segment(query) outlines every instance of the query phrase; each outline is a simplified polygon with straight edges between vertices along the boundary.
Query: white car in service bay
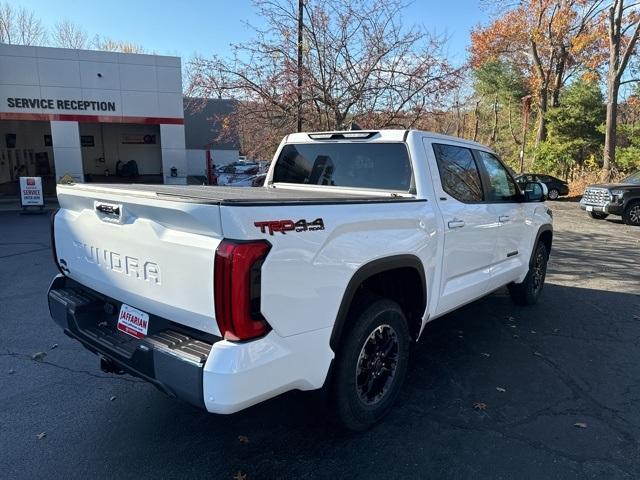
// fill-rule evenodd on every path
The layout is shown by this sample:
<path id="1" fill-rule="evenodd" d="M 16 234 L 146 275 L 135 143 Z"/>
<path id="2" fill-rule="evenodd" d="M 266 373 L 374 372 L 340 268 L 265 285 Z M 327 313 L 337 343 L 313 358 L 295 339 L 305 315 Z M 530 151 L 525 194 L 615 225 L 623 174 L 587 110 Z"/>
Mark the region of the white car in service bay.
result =
<path id="1" fill-rule="evenodd" d="M 346 427 L 361 431 L 389 411 L 405 378 L 411 342 L 417 341 L 427 322 L 506 285 L 517 304 L 534 304 L 542 292 L 552 240 L 552 218 L 540 183 L 529 183 L 523 192 L 492 150 L 473 142 L 415 130 L 380 130 L 289 134 L 281 143 L 262 188 L 238 188 L 194 186 L 74 184 L 58 186 L 59 209 L 52 219 L 53 254 L 61 273 L 53 281 L 48 294 L 51 315 L 69 336 L 100 356 L 103 370 L 142 377 L 163 391 L 215 413 L 232 413 L 291 389 L 308 390 L 326 388 L 336 416 Z"/>

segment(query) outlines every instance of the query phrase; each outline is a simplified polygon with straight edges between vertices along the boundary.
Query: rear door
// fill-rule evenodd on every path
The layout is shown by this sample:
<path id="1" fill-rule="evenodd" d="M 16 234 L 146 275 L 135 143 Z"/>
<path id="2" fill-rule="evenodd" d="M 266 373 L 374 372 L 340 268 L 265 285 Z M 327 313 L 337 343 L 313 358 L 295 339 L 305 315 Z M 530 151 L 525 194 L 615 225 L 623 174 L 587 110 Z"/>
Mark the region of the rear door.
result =
<path id="1" fill-rule="evenodd" d="M 441 293 L 436 313 L 442 314 L 491 291 L 490 278 L 490 270 L 494 262 L 496 235 L 499 224 L 491 207 L 485 200 L 480 171 L 471 149 L 461 145 L 438 143 L 429 144 L 425 139 L 428 156 L 434 155 L 437 168 L 431 169 L 438 206 L 444 221 L 444 253 L 442 262 Z"/>
<path id="2" fill-rule="evenodd" d="M 220 213 L 218 204 L 202 204 L 160 199 L 140 191 L 118 191 L 78 185 L 57 187 L 60 209 L 55 217 L 54 234 L 57 258 L 67 276 L 90 288 L 147 313 L 151 313 L 208 333 L 218 334 L 214 311 L 214 293 L 213 288 L 215 251 L 221 239 Z"/>
<path id="3" fill-rule="evenodd" d="M 518 276 L 524 261 L 529 262 L 523 245 L 525 228 L 525 207 L 521 200 L 521 196 L 515 181 L 506 168 L 494 154 L 477 149 L 475 153 L 485 178 L 485 194 L 490 214 L 498 225 L 496 241 L 496 263 L 492 269 L 492 279 L 495 286 L 500 286 L 513 280 Z"/>

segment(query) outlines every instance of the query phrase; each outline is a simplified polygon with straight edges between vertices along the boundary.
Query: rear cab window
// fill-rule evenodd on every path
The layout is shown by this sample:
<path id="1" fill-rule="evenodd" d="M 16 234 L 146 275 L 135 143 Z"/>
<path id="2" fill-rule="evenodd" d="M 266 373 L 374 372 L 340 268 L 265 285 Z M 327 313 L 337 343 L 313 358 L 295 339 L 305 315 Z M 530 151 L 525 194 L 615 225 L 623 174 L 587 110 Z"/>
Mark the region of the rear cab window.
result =
<path id="1" fill-rule="evenodd" d="M 445 144 L 434 143 L 433 148 L 439 172 L 442 187 L 445 192 L 457 200 L 466 203 L 478 203 L 484 200 L 483 190 L 481 180 L 480 173 L 471 150 L 468 148 Z"/>
<path id="2" fill-rule="evenodd" d="M 375 189 L 405 192 L 411 192 L 413 183 L 412 168 L 407 148 L 404 143 L 387 143 L 377 142 L 365 143 L 329 142 L 286 144 L 282 149 L 276 162 L 272 179 L 272 183 L 282 183 L 312 185 L 321 185 L 352 188 Z"/>

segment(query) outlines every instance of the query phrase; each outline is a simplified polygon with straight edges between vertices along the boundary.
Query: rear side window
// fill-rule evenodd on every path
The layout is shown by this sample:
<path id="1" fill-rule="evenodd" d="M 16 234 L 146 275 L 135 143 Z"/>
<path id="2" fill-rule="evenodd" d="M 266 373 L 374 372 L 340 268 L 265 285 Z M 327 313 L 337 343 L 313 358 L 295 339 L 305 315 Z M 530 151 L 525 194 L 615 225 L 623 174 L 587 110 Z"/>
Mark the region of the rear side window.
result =
<path id="1" fill-rule="evenodd" d="M 443 190 L 456 199 L 462 202 L 468 203 L 481 202 L 483 199 L 483 194 L 479 171 L 470 149 L 451 145 L 439 144 L 432 144 L 436 158 Z"/>
<path id="2" fill-rule="evenodd" d="M 274 171 L 273 182 L 334 186 L 401 191 L 407 192 L 411 189 L 412 177 L 411 164 L 405 143 L 318 143 L 316 144 L 289 144 L 284 146 L 278 158 Z"/>

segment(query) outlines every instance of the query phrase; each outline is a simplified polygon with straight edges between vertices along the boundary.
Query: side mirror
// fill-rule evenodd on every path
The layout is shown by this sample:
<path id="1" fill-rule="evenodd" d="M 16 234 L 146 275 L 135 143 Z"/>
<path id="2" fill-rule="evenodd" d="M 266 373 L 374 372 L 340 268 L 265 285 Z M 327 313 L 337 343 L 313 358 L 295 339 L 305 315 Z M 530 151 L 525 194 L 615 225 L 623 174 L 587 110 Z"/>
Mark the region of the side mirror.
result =
<path id="1" fill-rule="evenodd" d="M 526 202 L 544 202 L 547 198 L 547 190 L 545 185 L 541 183 L 537 182 L 526 182 L 524 189 L 524 198 Z"/>

